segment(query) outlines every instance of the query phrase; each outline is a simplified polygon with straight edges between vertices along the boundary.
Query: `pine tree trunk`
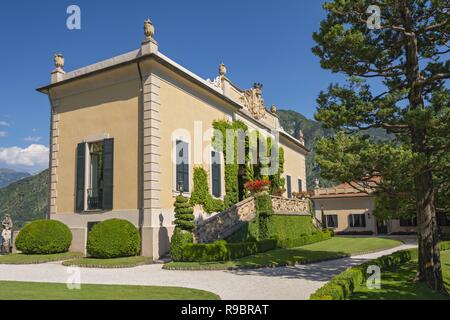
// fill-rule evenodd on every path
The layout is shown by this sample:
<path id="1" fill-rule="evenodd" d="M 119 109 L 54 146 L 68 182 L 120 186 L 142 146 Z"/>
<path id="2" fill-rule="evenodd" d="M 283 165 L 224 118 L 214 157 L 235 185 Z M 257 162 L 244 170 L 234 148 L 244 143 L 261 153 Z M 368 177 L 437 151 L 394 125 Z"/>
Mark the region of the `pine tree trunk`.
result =
<path id="1" fill-rule="evenodd" d="M 418 234 L 419 246 L 419 272 L 418 276 L 420 281 L 424 281 L 431 289 L 441 292 L 445 291 L 443 283 L 440 258 L 439 237 L 434 200 L 434 190 L 431 171 L 426 171 L 419 174 L 415 179 L 417 206 L 418 226 L 419 230 Z"/>
<path id="2" fill-rule="evenodd" d="M 422 163 L 419 172 L 415 178 L 415 186 L 418 227 L 419 257 L 418 279 L 427 284 L 431 289 L 442 292 L 446 291 L 443 282 L 440 258 L 439 241 L 439 236 L 437 224 L 435 204 L 435 194 L 432 171 L 429 162 L 430 156 L 427 144 L 427 128 L 422 126 L 419 121 L 410 125 L 413 151 L 419 155 L 424 163 Z M 408 82 L 409 92 L 408 98 L 410 106 L 410 110 L 424 110 L 423 89 L 423 79 L 420 70 L 418 54 L 418 41 L 415 31 L 410 0 L 403 0 L 398 3 L 405 30 L 404 37 L 406 56 L 406 62 L 405 69 Z"/>

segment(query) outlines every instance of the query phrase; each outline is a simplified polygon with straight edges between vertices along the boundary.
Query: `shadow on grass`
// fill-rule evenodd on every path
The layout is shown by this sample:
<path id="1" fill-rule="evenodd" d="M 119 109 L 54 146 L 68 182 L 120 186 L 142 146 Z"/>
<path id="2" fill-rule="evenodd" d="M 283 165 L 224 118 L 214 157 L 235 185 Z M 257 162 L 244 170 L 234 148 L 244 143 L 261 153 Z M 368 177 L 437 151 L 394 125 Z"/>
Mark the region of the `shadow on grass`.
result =
<path id="1" fill-rule="evenodd" d="M 328 281 L 334 276 L 344 271 L 350 267 L 358 265 L 368 261 L 365 259 L 348 258 L 348 254 L 341 252 L 312 251 L 295 249 L 297 250 L 282 250 L 287 255 L 291 256 L 288 262 L 284 255 L 267 253 L 258 260 L 258 255 L 249 259 L 243 258 L 238 265 L 243 269 L 227 271 L 237 275 L 253 275 L 271 277 L 280 277 L 288 279 L 303 279 L 311 281 L 319 281 L 323 282 Z M 268 267 L 264 268 L 250 269 L 256 265 L 267 264 L 271 264 L 286 267 L 272 268 Z M 263 257 L 265 261 L 260 261 Z"/>
<path id="2" fill-rule="evenodd" d="M 432 291 L 424 283 L 417 283 L 414 281 L 416 274 L 417 266 L 417 262 L 411 262 L 394 269 L 382 271 L 382 281 L 380 289 L 368 289 L 365 285 L 358 288 L 351 297 L 352 300 L 446 300 L 450 299 L 450 296 L 446 296 Z"/>

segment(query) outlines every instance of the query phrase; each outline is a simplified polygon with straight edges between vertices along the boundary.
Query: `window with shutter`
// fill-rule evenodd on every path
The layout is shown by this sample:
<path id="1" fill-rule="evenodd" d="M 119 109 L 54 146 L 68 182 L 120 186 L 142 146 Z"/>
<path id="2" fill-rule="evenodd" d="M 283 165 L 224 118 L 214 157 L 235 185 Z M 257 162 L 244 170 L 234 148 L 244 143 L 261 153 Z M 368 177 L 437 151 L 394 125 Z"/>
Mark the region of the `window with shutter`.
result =
<path id="1" fill-rule="evenodd" d="M 287 175 L 286 178 L 287 190 L 287 194 L 288 198 L 292 198 L 292 189 L 291 176 Z"/>
<path id="2" fill-rule="evenodd" d="M 103 191 L 102 193 L 103 197 L 102 202 L 103 206 L 103 210 L 113 210 L 113 185 L 114 177 L 113 179 L 114 157 L 114 139 L 105 139 L 103 142 L 103 182 L 102 180 L 103 187 Z"/>
<path id="3" fill-rule="evenodd" d="M 218 198 L 222 196 L 221 187 L 221 168 L 220 157 L 220 153 L 216 152 L 217 151 L 212 151 L 211 154 L 212 164 L 211 168 L 212 188 L 212 194 L 213 196 Z"/>
<path id="4" fill-rule="evenodd" d="M 298 179 L 298 192 L 303 192 L 303 188 L 302 181 L 301 179 Z"/>
<path id="5" fill-rule="evenodd" d="M 184 192 L 189 192 L 189 149 L 189 145 L 185 142 L 177 139 L 176 144 L 176 190 L 179 191 L 181 183 Z"/>
<path id="6" fill-rule="evenodd" d="M 76 212 L 79 213 L 83 212 L 85 209 L 85 176 L 86 154 L 86 143 L 80 143 L 77 147 L 76 175 Z"/>

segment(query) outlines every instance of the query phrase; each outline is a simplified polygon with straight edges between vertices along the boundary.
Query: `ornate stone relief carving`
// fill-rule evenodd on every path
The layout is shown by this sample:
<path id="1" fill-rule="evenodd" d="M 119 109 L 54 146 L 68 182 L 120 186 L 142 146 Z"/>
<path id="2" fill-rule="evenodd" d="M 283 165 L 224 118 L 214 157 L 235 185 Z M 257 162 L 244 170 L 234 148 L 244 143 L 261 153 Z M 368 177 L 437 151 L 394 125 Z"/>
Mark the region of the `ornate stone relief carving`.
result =
<path id="1" fill-rule="evenodd" d="M 266 114 L 266 109 L 262 95 L 262 89 L 263 85 L 259 83 L 255 83 L 251 89 L 244 91 L 241 100 L 243 104 L 245 109 L 246 109 L 257 119 L 263 119 Z"/>

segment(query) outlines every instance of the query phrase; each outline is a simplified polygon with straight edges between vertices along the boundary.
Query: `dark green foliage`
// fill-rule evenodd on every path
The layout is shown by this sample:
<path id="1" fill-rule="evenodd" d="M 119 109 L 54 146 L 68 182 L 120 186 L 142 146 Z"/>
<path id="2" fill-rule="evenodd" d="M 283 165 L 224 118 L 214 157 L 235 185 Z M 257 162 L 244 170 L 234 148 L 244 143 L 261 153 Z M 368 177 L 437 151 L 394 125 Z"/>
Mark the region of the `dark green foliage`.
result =
<path id="1" fill-rule="evenodd" d="M 174 232 L 171 238 L 170 250 L 170 254 L 173 260 L 176 261 L 181 261 L 182 259 L 183 251 L 184 246 L 193 242 L 193 237 L 191 233 L 189 232 L 184 231 L 179 228 L 175 228 Z"/>
<path id="2" fill-rule="evenodd" d="M 224 203 L 221 199 L 216 199 L 210 194 L 209 189 L 208 176 L 206 171 L 201 167 L 195 167 L 193 175 L 194 184 L 193 191 L 191 195 L 191 203 L 194 205 L 201 205 L 205 211 L 210 214 L 216 212 L 220 212 L 224 210 Z"/>
<path id="3" fill-rule="evenodd" d="M 179 228 L 184 231 L 191 232 L 195 227 L 193 211 L 194 212 L 190 199 L 182 196 L 177 196 L 175 204 L 174 203 L 175 209 L 175 219 L 174 224 Z"/>
<path id="4" fill-rule="evenodd" d="M 230 236 L 225 239 L 230 243 L 251 242 L 258 241 L 259 239 L 259 221 L 260 220 L 256 219 L 250 222 L 246 222 L 236 231 Z"/>
<path id="5" fill-rule="evenodd" d="M 343 1 L 333 0 L 323 4 L 326 16 L 313 36 L 316 45 L 312 52 L 318 56 L 322 67 L 334 73 L 340 73 L 348 78 L 347 84 L 330 84 L 327 90 L 320 93 L 317 100 L 318 108 L 315 119 L 344 136 L 324 144 L 324 148 L 318 148 L 318 162 L 325 176 L 332 177 L 342 182 L 359 181 L 363 184 L 372 177 L 382 177 L 374 188 L 377 195 L 383 195 L 402 202 L 408 201 L 415 208 L 419 225 L 419 241 L 420 257 L 418 267 L 418 278 L 434 291 L 445 291 L 438 247 L 439 235 L 436 219 L 436 210 L 445 212 L 450 210 L 449 194 L 450 189 L 448 161 L 450 157 L 449 139 L 450 133 L 450 91 L 446 81 L 450 79 L 449 40 L 448 0 L 394 1 L 379 1 L 383 27 L 376 30 L 369 29 L 361 14 L 372 3 L 368 0 Z M 385 143 L 369 139 L 363 135 L 370 128 L 382 128 L 395 135 L 393 140 Z M 379 85 L 374 89 L 368 79 L 376 78 Z M 382 208 L 385 213 L 392 207 L 392 200 L 391 205 Z"/>
<path id="6" fill-rule="evenodd" d="M 351 268 L 338 275 L 325 285 L 319 289 L 313 294 L 310 297 L 311 300 L 346 300 L 352 293 L 352 292 L 366 281 L 369 274 L 367 274 L 367 268 L 372 265 L 380 266 L 381 270 L 395 267 L 417 258 L 417 249 L 412 249 L 410 250 L 400 251 L 390 255 L 381 257 L 377 259 L 367 262 L 359 266 Z"/>
<path id="7" fill-rule="evenodd" d="M 241 121 L 230 122 L 225 120 L 217 120 L 213 122 L 213 127 L 215 130 L 213 140 L 214 149 L 223 152 L 225 159 L 227 159 L 227 152 L 234 152 L 234 164 L 225 163 L 225 188 L 224 205 L 226 209 L 239 202 L 239 192 L 238 173 L 239 169 L 238 160 L 238 151 L 237 134 L 234 139 L 234 144 L 227 140 L 227 135 L 226 133 L 227 129 L 231 129 L 245 133 L 248 129 L 247 125 Z M 217 141 L 221 141 L 215 137 L 220 131 L 223 143 L 222 145 Z"/>
<path id="8" fill-rule="evenodd" d="M 272 202 L 271 196 L 267 194 L 260 194 L 262 195 L 257 195 L 255 196 L 256 208 L 257 213 L 262 217 L 268 217 L 272 215 L 273 215 Z"/>
<path id="9" fill-rule="evenodd" d="M 28 224 L 21 230 L 16 239 L 15 243 L 18 250 L 25 254 L 54 254 L 67 252 L 72 242 L 72 234 L 69 228 L 64 224 L 55 220 L 38 220 Z"/>
<path id="10" fill-rule="evenodd" d="M 176 227 L 175 228 L 174 233 L 171 238 L 170 251 L 171 256 L 174 261 L 179 261 L 182 257 L 183 251 L 185 246 L 193 242 L 193 237 L 192 232 L 195 227 L 194 218 L 195 220 L 193 213 L 194 211 L 192 203 L 189 198 L 181 196 L 177 196 L 174 206 L 175 206 L 175 219 L 174 223 Z"/>
<path id="11" fill-rule="evenodd" d="M 256 213 L 257 218 L 259 226 L 259 239 L 269 239 L 271 236 L 269 230 L 270 218 L 273 214 L 272 201 L 271 196 L 267 194 L 262 194 L 258 195 L 255 195 Z"/>
<path id="12" fill-rule="evenodd" d="M 90 256 L 96 258 L 111 258 L 126 257 L 138 255 L 140 251 L 141 241 L 140 235 L 138 229 L 130 222 L 126 220 L 116 219 L 109 219 L 101 222 L 95 225 L 89 233 L 87 241 L 87 251 Z"/>
<path id="13" fill-rule="evenodd" d="M 276 240 L 266 240 L 258 242 L 232 243 L 228 243 L 224 240 L 219 240 L 209 244 L 191 244 L 185 245 L 181 251 L 181 258 L 174 261 L 193 262 L 206 262 L 227 261 L 240 258 L 275 249 L 277 245 Z"/>
<path id="14" fill-rule="evenodd" d="M 269 237 L 276 237 L 280 240 L 285 238 L 290 239 L 294 239 L 303 236 L 307 235 L 311 235 L 313 232 L 317 231 L 313 225 L 310 216 L 288 216 L 274 215 L 270 217 L 269 228 Z"/>
<path id="15" fill-rule="evenodd" d="M 181 256 L 183 257 L 179 260 L 174 261 L 193 262 L 198 262 L 221 261 L 226 261 L 228 256 L 227 243 L 223 240 L 218 240 L 213 243 L 209 244 L 188 244 L 183 246 Z"/>
<path id="16" fill-rule="evenodd" d="M 48 193 L 49 189 L 48 180 L 48 170 L 46 170 L 34 176 L 25 178 L 0 189 L 0 217 L 2 217 L 6 214 L 10 214 L 14 223 L 14 229 L 18 230 L 28 222 L 46 218 L 49 210 L 48 207 Z"/>
<path id="17" fill-rule="evenodd" d="M 265 220 L 264 224 L 266 239 L 277 238 L 282 243 L 295 243 L 295 239 L 302 238 L 296 243 L 302 243 L 303 237 L 312 235 L 312 234 L 317 232 L 317 230 L 312 223 L 310 216 L 290 216 L 272 215 Z M 228 242 L 233 243 L 246 242 L 264 239 L 260 234 L 260 219 L 256 219 L 247 223 L 246 223 L 239 229 L 229 237 L 227 239 Z M 333 231 L 328 231 L 329 234 L 333 235 Z"/>
<path id="18" fill-rule="evenodd" d="M 322 231 L 324 232 L 319 231 L 312 234 L 296 236 L 291 238 L 284 236 L 276 237 L 279 248 L 293 248 L 300 247 L 305 245 L 314 243 L 327 240 L 333 236 L 331 232 L 327 231 Z"/>

